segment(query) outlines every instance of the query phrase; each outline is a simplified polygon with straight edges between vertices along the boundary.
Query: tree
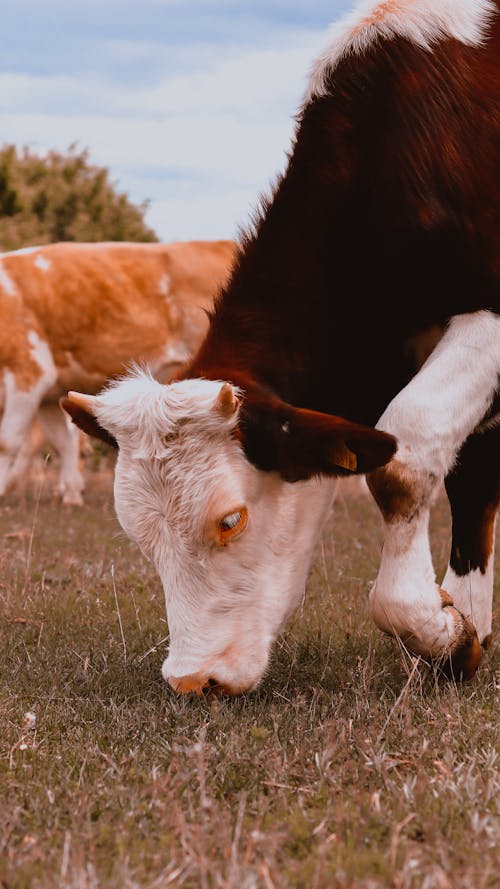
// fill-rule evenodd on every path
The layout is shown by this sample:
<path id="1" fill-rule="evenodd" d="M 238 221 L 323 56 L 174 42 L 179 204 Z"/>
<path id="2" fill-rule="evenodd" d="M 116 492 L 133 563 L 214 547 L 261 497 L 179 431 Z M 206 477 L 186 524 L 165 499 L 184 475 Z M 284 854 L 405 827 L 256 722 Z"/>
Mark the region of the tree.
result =
<path id="1" fill-rule="evenodd" d="M 108 170 L 90 163 L 88 150 L 72 145 L 65 154 L 52 150 L 42 157 L 25 148 L 19 149 L 13 145 L 5 145 L 0 151 L 0 250 L 11 250 L 30 245 L 38 245 L 58 241 L 158 241 L 157 235 L 144 223 L 144 215 L 148 205 L 147 201 L 137 206 L 131 203 L 126 194 L 116 191 L 116 184 L 110 181 Z"/>

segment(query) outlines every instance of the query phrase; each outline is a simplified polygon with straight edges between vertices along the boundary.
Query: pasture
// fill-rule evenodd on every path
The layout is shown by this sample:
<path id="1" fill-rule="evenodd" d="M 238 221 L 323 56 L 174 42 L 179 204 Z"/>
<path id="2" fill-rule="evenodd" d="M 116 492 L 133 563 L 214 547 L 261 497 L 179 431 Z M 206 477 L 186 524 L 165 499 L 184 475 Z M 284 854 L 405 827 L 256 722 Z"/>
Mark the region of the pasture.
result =
<path id="1" fill-rule="evenodd" d="M 304 604 L 278 642 L 267 677 L 258 692 L 237 699 L 175 697 L 159 675 L 167 637 L 163 596 L 156 574 L 121 532 L 113 512 L 111 471 L 105 465 L 90 473 L 84 508 L 62 507 L 52 498 L 51 466 L 33 488 L 8 495 L 0 516 L 0 885 L 5 889 L 159 889 L 165 887 L 263 889 L 379 889 L 484 889 L 498 885 L 499 767 L 497 748 L 498 643 L 496 639 L 473 681 L 460 687 L 445 683 L 369 625 L 366 596 L 377 572 L 382 526 L 375 505 L 352 484 L 342 488 L 317 553 Z M 443 573 L 449 547 L 448 508 L 442 499 L 434 509 L 432 536 L 436 566 Z"/>

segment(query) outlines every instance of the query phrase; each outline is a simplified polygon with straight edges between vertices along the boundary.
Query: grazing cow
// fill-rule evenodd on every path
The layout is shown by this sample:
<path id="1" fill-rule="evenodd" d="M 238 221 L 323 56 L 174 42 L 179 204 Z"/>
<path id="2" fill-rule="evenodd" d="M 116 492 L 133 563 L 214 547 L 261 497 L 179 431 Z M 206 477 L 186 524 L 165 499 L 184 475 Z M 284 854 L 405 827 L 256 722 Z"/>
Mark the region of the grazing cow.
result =
<path id="1" fill-rule="evenodd" d="M 3 373 L 3 417 L 0 424 L 0 496 L 24 467 L 23 445 L 28 439 L 30 426 L 38 411 L 46 434 L 61 456 L 60 489 L 65 503 L 80 504 L 84 481 L 79 468 L 78 435 L 58 406 L 58 398 L 74 387 L 93 394 L 109 379 L 123 373 L 132 361 L 148 362 L 157 377 L 166 380 L 195 353 L 208 327 L 208 314 L 218 287 L 226 280 L 236 251 L 232 241 L 169 244 L 105 243 L 63 243 L 0 254 L 0 369 Z"/>
<path id="2" fill-rule="evenodd" d="M 231 279 L 216 306 L 208 335 L 186 373 L 166 387 L 138 373 L 90 400 L 73 393 L 66 404 L 74 416 L 110 432 L 119 446 L 115 488 L 117 515 L 124 529 L 154 562 L 164 585 L 171 646 L 162 673 L 181 693 L 215 686 L 232 693 L 256 688 L 267 668 L 271 647 L 288 613 L 300 602 L 314 545 L 332 499 L 333 476 L 365 472 L 386 526 L 379 574 L 369 598 L 372 618 L 383 631 L 399 638 L 409 651 L 447 665 L 456 677 L 473 675 L 490 635 L 494 525 L 500 496 L 499 447 L 500 314 L 498 240 L 499 100 L 499 21 L 497 4 L 488 0 L 367 0 L 333 29 L 328 47 L 313 68 L 287 170 L 247 238 Z M 428 540 L 429 507 L 444 478 L 454 515 L 450 566 L 442 587 L 436 583 Z"/>

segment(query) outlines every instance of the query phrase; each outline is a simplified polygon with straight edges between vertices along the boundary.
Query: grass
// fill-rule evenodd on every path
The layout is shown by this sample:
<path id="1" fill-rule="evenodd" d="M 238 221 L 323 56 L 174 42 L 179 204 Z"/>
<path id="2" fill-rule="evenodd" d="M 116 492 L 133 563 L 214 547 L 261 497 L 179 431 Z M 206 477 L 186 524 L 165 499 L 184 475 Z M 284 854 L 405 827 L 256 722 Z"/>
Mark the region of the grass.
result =
<path id="1" fill-rule="evenodd" d="M 318 551 L 304 605 L 277 644 L 269 674 L 258 692 L 237 699 L 177 698 L 159 675 L 168 631 L 158 577 L 120 532 L 113 513 L 110 472 L 90 473 L 85 508 L 62 508 L 52 500 L 47 478 L 41 489 L 9 496 L 0 517 L 0 886 L 4 889 L 153 889 L 162 887 L 262 889 L 379 889 L 486 889 L 497 885 L 499 783 L 496 644 L 485 659 L 475 680 L 461 687 L 439 683 L 426 667 L 409 660 L 370 626 L 365 599 L 376 572 L 381 540 L 380 520 L 373 502 L 352 489 L 341 494 Z M 441 501 L 435 510 L 433 536 L 436 564 L 443 573 L 449 544 L 447 507 Z"/>

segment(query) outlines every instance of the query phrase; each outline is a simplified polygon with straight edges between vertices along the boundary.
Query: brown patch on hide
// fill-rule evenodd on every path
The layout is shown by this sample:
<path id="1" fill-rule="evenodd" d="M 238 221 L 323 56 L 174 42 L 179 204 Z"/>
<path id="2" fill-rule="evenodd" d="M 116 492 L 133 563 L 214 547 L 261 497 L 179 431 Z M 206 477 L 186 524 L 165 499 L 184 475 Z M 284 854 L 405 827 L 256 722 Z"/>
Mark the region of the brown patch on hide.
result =
<path id="1" fill-rule="evenodd" d="M 93 415 L 68 398 L 63 398 L 59 400 L 61 408 L 71 417 L 72 422 L 88 435 L 101 440 L 115 448 L 118 447 L 116 440 L 112 435 L 99 424 Z"/>
<path id="2" fill-rule="evenodd" d="M 229 379 L 244 392 L 238 419 L 238 428 L 232 433 L 241 443 L 247 457 L 256 467 L 265 471 L 277 471 L 285 481 L 294 482 L 320 475 L 339 475 L 355 472 L 368 472 L 390 460 L 397 447 L 396 438 L 384 432 L 337 416 L 303 408 L 298 408 L 280 399 L 272 392 L 239 373 L 226 368 L 217 368 L 216 378 Z"/>
<path id="3" fill-rule="evenodd" d="M 449 606 L 453 606 L 454 602 L 452 598 L 446 591 L 441 588 L 440 587 L 439 592 L 441 598 L 442 606 L 445 607 Z"/>
<path id="4" fill-rule="evenodd" d="M 410 522 L 416 517 L 426 501 L 425 491 L 421 479 L 411 473 L 409 469 L 397 458 L 393 458 L 388 464 L 367 476 L 367 484 L 386 522 L 401 521 Z"/>
<path id="5" fill-rule="evenodd" d="M 431 54 L 402 37 L 372 43 L 363 54 L 348 54 L 338 62 L 324 96 L 313 99 L 302 110 L 287 170 L 246 238 L 229 283 L 217 304 L 208 336 L 185 376 L 228 379 L 247 376 L 291 405 L 343 416 L 373 426 L 391 399 L 407 384 L 416 367 L 428 356 L 450 316 L 485 308 L 499 311 L 497 245 L 498 120 L 487 111 L 498 103 L 499 17 L 494 17 L 484 47 L 471 47 L 451 38 L 437 42 Z M 386 0 L 361 19 L 358 28 L 367 28 L 402 10 L 406 3 Z M 227 376 L 217 377 L 219 367 L 228 369 Z"/>
<path id="6" fill-rule="evenodd" d="M 33 388 L 41 377 L 43 372 L 40 366 L 33 356 L 33 347 L 29 339 L 30 333 L 35 333 L 40 339 L 44 339 L 43 332 L 35 316 L 25 308 L 20 295 L 12 296 L 3 292 L 0 287 L 0 316 L 1 320 L 0 343 L 0 352 L 1 356 L 0 369 L 9 371 L 14 378 L 16 390 L 26 392 Z M 2 264 L 7 265 L 4 257 Z"/>
<path id="7" fill-rule="evenodd" d="M 466 441 L 458 455 L 456 463 L 452 471 L 444 480 L 452 511 L 452 541 L 450 559 L 450 564 L 457 576 L 464 576 L 477 568 L 484 574 L 493 555 L 495 521 L 500 502 L 500 424 L 474 434 Z M 498 395 L 492 414 L 500 408 Z"/>
<path id="8" fill-rule="evenodd" d="M 18 389 L 28 391 L 41 376 L 40 368 L 33 358 L 28 336 L 31 330 L 49 345 L 58 373 L 58 381 L 46 398 L 56 402 L 69 388 L 94 393 L 109 379 L 123 373 L 133 360 L 150 363 L 154 372 L 164 377 L 192 356 L 207 332 L 210 312 L 219 289 L 227 279 L 238 248 L 232 241 L 164 244 L 116 243 L 94 244 L 66 243 L 46 245 L 29 254 L 7 253 L 2 256 L 2 267 L 16 291 L 15 297 L 0 288 L 0 315 L 2 322 L 0 337 L 1 365 L 14 375 Z M 46 260 L 42 268 L 36 260 Z"/>

